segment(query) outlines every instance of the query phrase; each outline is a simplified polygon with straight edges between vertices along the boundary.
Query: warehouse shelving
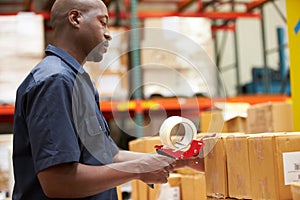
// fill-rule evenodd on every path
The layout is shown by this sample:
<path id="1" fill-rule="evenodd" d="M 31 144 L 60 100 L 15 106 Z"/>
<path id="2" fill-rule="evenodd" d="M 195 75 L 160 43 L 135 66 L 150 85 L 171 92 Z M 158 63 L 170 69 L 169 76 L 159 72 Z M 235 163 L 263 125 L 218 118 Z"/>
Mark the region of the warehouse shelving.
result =
<path id="1" fill-rule="evenodd" d="M 183 110 L 189 111 L 191 115 L 196 115 L 200 112 L 204 110 L 210 109 L 213 107 L 213 103 L 217 101 L 225 102 L 243 102 L 251 104 L 255 104 L 267 102 L 285 102 L 290 100 L 290 97 L 286 95 L 260 95 L 244 95 L 232 97 L 224 99 L 212 99 L 203 97 L 193 98 L 184 98 L 180 99 L 176 98 L 161 98 L 145 100 L 135 101 L 137 100 L 121 101 L 103 101 L 99 104 L 104 115 L 108 119 L 113 119 L 113 112 L 130 112 L 133 114 L 138 111 L 138 112 L 152 110 L 166 110 L 168 115 L 174 115 L 178 114 Z M 13 123 L 14 105 L 0 105 L 0 123 Z"/>
<path id="2" fill-rule="evenodd" d="M 211 28 L 213 32 L 222 31 L 229 31 L 236 32 L 236 20 L 242 18 L 254 18 L 262 21 L 262 8 L 265 3 L 272 2 L 274 0 L 253 0 L 245 1 L 223 0 L 212 0 L 208 1 L 202 0 L 150 0 L 131 1 L 129 0 L 119 1 L 107 0 L 106 4 L 113 8 L 108 10 L 112 19 L 117 20 L 122 20 L 126 23 L 133 20 L 133 16 L 137 20 L 142 20 L 147 18 L 172 16 L 195 17 L 205 17 L 211 19 L 213 23 Z M 19 5 L 24 7 L 20 10 L 1 11 L 0 15 L 14 15 L 18 13 L 18 11 L 33 11 L 44 16 L 44 20 L 48 20 L 50 17 L 49 11 L 40 11 L 34 10 L 34 6 L 32 6 L 32 1 L 28 0 L 24 0 L 23 2 L 19 1 Z M 134 2 L 138 4 L 135 5 L 143 5 L 152 4 L 163 5 L 167 4 L 174 9 L 162 9 L 154 11 L 145 9 L 141 10 L 135 10 L 135 16 L 131 15 L 133 14 L 133 7 L 130 5 Z M 128 105 L 134 105 L 133 107 L 127 108 L 132 112 L 141 113 L 149 108 L 142 106 L 143 102 L 154 101 L 159 101 L 157 100 L 142 100 L 140 97 L 136 100 L 129 101 Z M 177 104 L 178 99 L 165 99 L 158 102 L 163 108 L 170 111 L 174 111 L 182 109 L 181 105 Z M 116 101 L 102 101 L 101 106 L 102 110 L 107 117 L 111 117 L 111 111 L 116 109 L 121 102 Z M 11 121 L 13 113 L 13 106 L 9 105 L 1 105 L 0 109 L 1 121 Z M 248 97 L 239 96 L 234 98 L 228 98 L 229 101 L 238 101 L 238 100 L 255 102 L 261 100 L 260 96 Z M 262 97 L 263 101 L 276 100 L 285 101 L 288 97 L 284 95 L 276 96 L 271 95 L 271 97 L 267 95 L 266 98 Z M 236 62 L 235 67 L 237 71 L 236 76 L 238 86 L 240 85 L 239 80 L 239 76 L 237 48 L 237 42 L 235 39 L 235 52 Z M 208 108 L 213 104 L 201 99 L 199 103 L 201 108 Z M 222 47 L 216 46 L 216 62 L 218 67 L 220 56 L 220 52 Z M 130 26 L 129 24 L 125 24 L 122 22 L 116 22 L 115 24 Z M 238 11 L 236 11 L 235 7 L 243 7 Z M 121 9 L 119 6 L 120 2 L 124 5 Z M 5 5 L 4 3 L 0 3 L 0 7 Z M 216 34 L 214 34 L 215 39 L 217 41 Z M 7 3 L 6 6 L 12 6 Z M 200 107 L 194 107 L 191 107 L 197 109 Z M 166 7 L 165 5 L 160 8 Z M 221 9 L 225 7 L 226 9 Z"/>
<path id="3" fill-rule="evenodd" d="M 175 16 L 188 17 L 203 17 L 211 19 L 213 22 L 211 28 L 213 32 L 220 31 L 232 31 L 234 34 L 234 48 L 235 62 L 234 67 L 236 70 L 236 76 L 237 94 L 241 93 L 241 85 L 239 77 L 239 61 L 237 48 L 238 48 L 236 33 L 236 20 L 242 18 L 255 18 L 263 20 L 262 15 L 262 6 L 268 2 L 274 2 L 271 0 L 252 0 L 246 1 L 224 0 L 164 0 L 166 1 L 158 0 L 142 0 L 138 1 L 134 0 L 133 1 L 127 0 L 120 1 L 106 0 L 105 2 L 109 8 L 110 16 L 116 20 L 115 24 L 124 25 L 124 23 L 118 22 L 123 19 L 126 25 L 136 29 L 138 27 L 132 27 L 132 23 L 135 20 L 142 20 L 146 18 L 151 18 Z M 34 5 L 37 1 L 29 0 L 13 0 L 4 3 L 0 3 L 0 6 L 9 6 L 17 4 L 21 7 L 21 11 L 32 11 L 42 15 L 47 20 L 50 18 L 49 11 L 36 10 Z M 218 38 L 214 33 L 216 56 L 216 64 L 222 72 L 220 65 L 222 46 L 221 47 L 217 45 Z M 0 11 L 0 15 L 12 15 L 17 14 L 18 10 L 12 11 L 14 10 L 4 11 Z M 138 9 L 139 6 L 150 8 L 154 5 L 157 7 L 162 7 L 158 10 L 142 9 Z M 268 77 L 266 77 L 265 84 L 266 92 L 268 92 Z M 264 22 L 262 24 L 262 32 L 263 42 L 265 37 L 263 29 Z M 267 66 L 266 61 L 266 55 L 264 55 L 264 60 L 265 66 Z M 240 7 L 238 11 L 236 11 L 236 7 Z M 52 0 L 47 3 L 51 4 Z M 133 8 L 132 5 L 136 5 Z M 128 24 L 129 20 L 131 24 Z"/>
<path id="4" fill-rule="evenodd" d="M 236 76 L 237 94 L 241 94 L 242 92 L 240 80 L 239 58 L 238 51 L 238 45 L 236 31 L 236 20 L 240 18 L 256 18 L 261 20 L 261 32 L 263 43 L 264 70 L 268 72 L 266 57 L 266 51 L 263 12 L 263 5 L 268 2 L 272 2 L 269 0 L 256 0 L 245 2 L 240 2 L 232 0 L 228 1 L 214 0 L 210 1 L 194 0 L 163 1 L 147 0 L 139 1 L 133 0 L 124 0 L 126 11 L 130 10 L 132 12 L 120 12 L 115 14 L 121 18 L 130 18 L 132 23 L 134 21 L 136 22 L 131 24 L 131 28 L 133 29 L 137 28 L 137 20 L 142 20 L 146 18 L 168 17 L 172 16 L 187 17 L 203 17 L 211 19 L 213 23 L 211 28 L 213 32 L 213 36 L 215 40 L 215 52 L 216 58 L 215 63 L 221 72 L 220 64 L 222 47 L 218 46 L 216 31 L 232 31 L 234 38 L 234 49 L 235 63 L 233 64 L 236 72 Z M 162 10 L 137 10 L 137 5 L 144 4 L 169 4 L 167 7 L 171 7 L 169 5 L 173 5 L 174 9 Z M 265 73 L 264 83 L 265 93 L 269 93 L 269 80 L 268 73 Z M 136 114 L 137 118 L 136 119 L 137 124 L 140 124 L 142 114 L 139 110 Z M 136 84 L 141 82 L 140 78 L 142 74 L 136 73 L 136 77 L 133 77 Z M 236 6 L 243 6 L 243 11 L 236 11 Z M 139 63 L 133 63 L 132 68 L 139 68 Z M 223 6 L 230 6 L 226 11 L 222 10 Z M 189 8 L 194 5 L 197 8 L 192 11 Z M 141 90 L 138 84 L 132 88 Z M 132 46 L 136 46 L 135 41 L 134 39 Z M 140 97 L 136 98 L 140 100 Z M 166 6 L 161 6 L 165 8 Z"/>

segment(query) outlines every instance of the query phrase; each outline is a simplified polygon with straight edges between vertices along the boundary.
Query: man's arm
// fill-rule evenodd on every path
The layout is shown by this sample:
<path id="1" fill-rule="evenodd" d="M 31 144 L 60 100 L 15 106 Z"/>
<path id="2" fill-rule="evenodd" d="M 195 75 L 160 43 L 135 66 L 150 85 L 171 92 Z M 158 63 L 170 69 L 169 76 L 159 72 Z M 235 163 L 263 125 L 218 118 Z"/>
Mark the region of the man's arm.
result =
<path id="1" fill-rule="evenodd" d="M 115 163 L 129 161 L 133 160 L 138 159 L 142 156 L 146 155 L 147 153 L 134 152 L 132 151 L 121 150 L 114 156 L 113 160 Z"/>
<path id="2" fill-rule="evenodd" d="M 131 180 L 136 179 L 142 180 L 146 183 L 166 183 L 169 175 L 169 166 L 175 160 L 159 155 L 146 155 L 138 157 L 139 159 L 101 166 L 91 166 L 78 163 L 68 163 L 50 167 L 38 173 L 38 178 L 45 194 L 51 198 L 81 198 L 97 194 L 121 184 L 125 183 Z"/>

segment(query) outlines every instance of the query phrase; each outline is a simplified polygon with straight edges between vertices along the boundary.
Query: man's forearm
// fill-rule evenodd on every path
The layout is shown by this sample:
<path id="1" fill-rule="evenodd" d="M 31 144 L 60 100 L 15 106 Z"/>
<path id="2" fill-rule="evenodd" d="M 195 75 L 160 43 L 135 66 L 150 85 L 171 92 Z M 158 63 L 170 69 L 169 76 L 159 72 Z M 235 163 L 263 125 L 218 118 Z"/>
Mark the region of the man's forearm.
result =
<path id="1" fill-rule="evenodd" d="M 119 153 L 115 155 L 113 160 L 115 161 L 113 162 L 122 162 L 138 159 L 142 156 L 146 154 L 146 153 L 135 152 L 122 150 L 118 152 Z"/>
<path id="2" fill-rule="evenodd" d="M 48 197 L 55 198 L 80 198 L 89 196 L 97 194 L 129 181 L 133 179 L 139 178 L 137 173 L 130 172 L 125 170 L 119 170 L 113 166 L 108 165 L 104 166 L 93 166 L 85 165 L 77 163 L 69 163 L 52 167 L 39 173 L 38 176 L 43 189 L 45 193 Z M 124 163 L 124 167 L 126 166 Z"/>
<path id="3" fill-rule="evenodd" d="M 164 156 L 153 154 L 134 153 L 124 152 L 114 158 L 118 162 L 102 166 L 91 166 L 78 163 L 68 163 L 55 166 L 46 169 L 38 173 L 38 178 L 44 192 L 48 197 L 55 198 L 80 198 L 98 194 L 102 192 L 134 179 L 138 179 L 147 183 L 163 183 L 167 182 L 167 178 L 172 170 L 172 164 L 175 160 Z"/>

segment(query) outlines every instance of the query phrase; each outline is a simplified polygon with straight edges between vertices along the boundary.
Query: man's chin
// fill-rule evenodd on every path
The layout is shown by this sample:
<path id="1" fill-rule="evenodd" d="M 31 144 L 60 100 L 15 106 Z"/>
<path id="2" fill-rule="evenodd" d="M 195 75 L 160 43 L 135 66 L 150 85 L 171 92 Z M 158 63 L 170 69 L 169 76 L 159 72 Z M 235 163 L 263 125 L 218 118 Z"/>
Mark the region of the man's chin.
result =
<path id="1" fill-rule="evenodd" d="M 96 55 L 98 56 L 94 55 L 93 56 L 89 56 L 87 57 L 87 61 L 92 62 L 101 62 L 103 58 L 103 56 L 101 55 Z"/>

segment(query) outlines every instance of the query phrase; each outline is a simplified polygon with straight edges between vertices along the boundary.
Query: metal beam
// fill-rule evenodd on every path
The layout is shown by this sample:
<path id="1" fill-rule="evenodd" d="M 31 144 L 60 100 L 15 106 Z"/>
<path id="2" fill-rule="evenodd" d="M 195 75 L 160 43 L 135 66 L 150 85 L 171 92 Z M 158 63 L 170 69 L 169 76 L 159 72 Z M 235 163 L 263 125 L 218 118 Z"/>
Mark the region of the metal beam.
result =
<path id="1" fill-rule="evenodd" d="M 299 50 L 300 44 L 300 12 L 299 14 L 300 1 L 298 0 L 286 0 L 287 20 L 288 29 L 288 33 L 290 57 L 290 66 L 291 88 L 293 108 L 294 131 L 300 131 L 300 122 L 299 124 L 300 116 L 300 92 L 299 88 L 300 82 L 299 76 L 300 72 L 300 48 Z"/>
<path id="2" fill-rule="evenodd" d="M 249 12 L 255 9 L 256 8 L 258 8 L 262 6 L 262 5 L 271 1 L 274 1 L 272 0 L 253 0 L 253 1 L 246 4 L 247 10 Z"/>
<path id="3" fill-rule="evenodd" d="M 261 18 L 261 14 L 259 13 L 255 13 L 235 12 L 187 12 L 183 12 L 163 11 L 139 11 L 136 16 L 140 19 L 152 18 L 167 17 L 177 16 L 182 17 L 203 17 L 211 19 L 223 19 L 228 20 L 232 19 L 232 20 L 240 18 L 255 18 L 259 19 Z M 125 12 L 121 12 L 120 15 L 122 19 L 127 19 L 129 15 Z M 117 15 L 113 12 L 108 13 L 112 18 Z"/>

